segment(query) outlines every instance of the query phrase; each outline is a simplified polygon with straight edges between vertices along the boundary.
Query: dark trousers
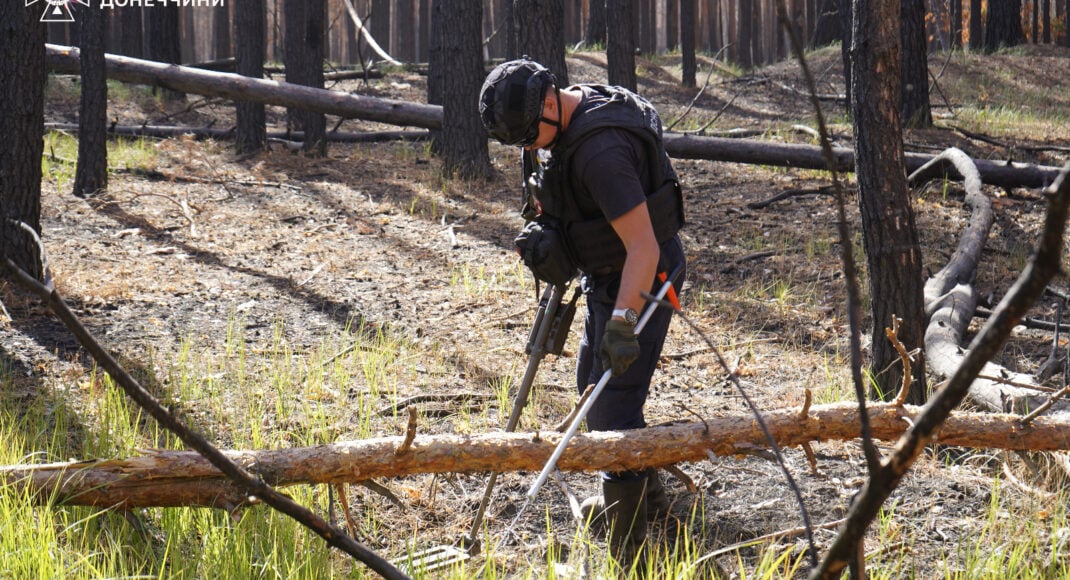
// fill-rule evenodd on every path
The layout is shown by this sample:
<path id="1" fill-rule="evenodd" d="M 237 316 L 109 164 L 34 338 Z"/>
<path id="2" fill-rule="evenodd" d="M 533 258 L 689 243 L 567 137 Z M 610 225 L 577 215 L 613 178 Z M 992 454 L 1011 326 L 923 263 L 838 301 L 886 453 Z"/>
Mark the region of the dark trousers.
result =
<path id="1" fill-rule="evenodd" d="M 586 417 L 588 429 L 594 431 L 638 429 L 646 426 L 643 409 L 649 392 L 651 379 L 660 356 L 673 313 L 671 308 L 659 306 L 639 335 L 640 355 L 624 374 L 611 378 Z M 611 318 L 620 284 L 620 272 L 598 277 L 585 277 L 583 281 L 587 307 L 583 335 L 580 341 L 577 368 L 577 385 L 581 394 L 590 385 L 598 382 L 604 371 L 599 349 L 606 322 Z M 686 276 L 685 258 L 679 239 L 674 238 L 662 244 L 659 272 L 671 273 L 678 266 L 682 266 L 675 285 L 677 292 Z M 655 296 L 662 283 L 655 280 L 650 293 Z M 618 474 L 623 479 L 628 479 L 630 474 Z"/>

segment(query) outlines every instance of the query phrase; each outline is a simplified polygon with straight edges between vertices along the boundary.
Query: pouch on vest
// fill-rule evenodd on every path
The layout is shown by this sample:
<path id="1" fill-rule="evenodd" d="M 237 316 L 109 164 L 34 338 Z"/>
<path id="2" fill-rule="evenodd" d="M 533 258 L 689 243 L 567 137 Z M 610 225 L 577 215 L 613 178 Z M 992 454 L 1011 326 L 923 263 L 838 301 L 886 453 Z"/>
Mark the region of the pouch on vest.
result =
<path id="1" fill-rule="evenodd" d="M 562 284 L 576 276 L 577 267 L 572 258 L 563 233 L 550 222 L 533 221 L 526 224 L 515 240 L 516 248 L 524 263 L 537 279 L 553 285 Z"/>

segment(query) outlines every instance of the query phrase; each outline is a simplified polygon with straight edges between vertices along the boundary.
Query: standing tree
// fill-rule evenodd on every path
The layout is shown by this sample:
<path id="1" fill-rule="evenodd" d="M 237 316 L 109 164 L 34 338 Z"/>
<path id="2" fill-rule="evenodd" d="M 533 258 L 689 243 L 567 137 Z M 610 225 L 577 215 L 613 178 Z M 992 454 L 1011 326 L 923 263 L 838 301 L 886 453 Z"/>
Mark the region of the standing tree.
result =
<path id="1" fill-rule="evenodd" d="M 230 11 L 233 2 L 217 6 L 212 14 L 213 22 L 212 40 L 214 45 L 213 50 L 214 54 L 212 58 L 219 59 L 229 58 L 232 56 Z"/>
<path id="2" fill-rule="evenodd" d="M 904 128 L 927 128 L 932 126 L 932 119 L 929 96 L 927 52 L 928 48 L 925 27 L 925 17 L 926 13 L 925 0 L 902 0 L 901 5 L 902 70 L 901 117 Z"/>
<path id="3" fill-rule="evenodd" d="M 326 0 L 285 0 L 285 65 L 287 82 L 318 88 L 324 88 L 323 64 Z M 303 150 L 307 154 L 321 157 L 326 155 L 326 120 L 324 114 L 291 109 L 290 114 L 291 126 L 304 131 Z"/>
<path id="4" fill-rule="evenodd" d="M 180 18 L 179 5 L 175 3 L 161 3 L 146 11 L 148 15 L 145 24 L 145 40 L 144 44 L 148 58 L 154 61 L 172 64 L 179 64 L 181 59 L 180 26 Z M 184 98 L 183 94 L 164 89 L 160 92 L 164 98 L 175 100 Z"/>
<path id="5" fill-rule="evenodd" d="M 29 228 L 36 234 L 40 234 L 41 193 L 44 111 L 44 89 L 47 73 L 45 51 L 46 27 L 40 22 L 41 12 L 37 6 L 26 7 L 24 2 L 0 2 L 0 54 L 5 55 L 0 60 L 0 125 L 7 135 L 0 142 L 0 259 L 10 259 L 19 267 L 39 279 L 43 277 L 39 247 L 34 238 L 23 227 Z"/>
<path id="6" fill-rule="evenodd" d="M 696 87 L 696 57 L 695 26 L 695 0 L 680 0 L 680 38 L 682 58 L 682 84 L 686 87 Z"/>
<path id="7" fill-rule="evenodd" d="M 1062 0 L 1062 8 L 1061 13 L 1063 21 L 1062 22 L 1062 33 L 1063 46 L 1070 48 L 1070 0 Z"/>
<path id="8" fill-rule="evenodd" d="M 122 23 L 121 26 L 121 41 L 120 54 L 135 58 L 143 58 L 142 42 L 143 38 L 142 23 L 142 10 L 130 6 L 114 9 L 117 10 Z"/>
<path id="9" fill-rule="evenodd" d="M 238 74 L 254 78 L 262 78 L 264 69 L 266 21 L 265 0 L 236 0 L 234 32 L 236 44 L 236 70 Z M 238 101 L 236 105 L 237 120 L 236 139 L 236 150 L 240 153 L 260 150 L 266 142 L 266 117 L 264 104 Z"/>
<path id="10" fill-rule="evenodd" d="M 1043 13 L 1042 17 L 1043 25 L 1043 31 L 1042 40 L 1044 44 L 1051 44 L 1052 40 L 1051 30 L 1052 24 L 1052 18 L 1051 9 L 1053 0 L 1043 0 Z"/>
<path id="11" fill-rule="evenodd" d="M 1002 47 L 1016 46 L 1023 43 L 1025 39 L 1021 19 L 1022 9 L 1020 0 L 1001 0 L 988 3 L 987 19 L 985 23 L 985 32 L 984 47 L 987 52 L 993 52 Z"/>
<path id="12" fill-rule="evenodd" d="M 480 0 L 432 0 L 431 74 L 443 108 L 443 126 L 434 143 L 434 149 L 442 158 L 442 171 L 445 176 L 456 176 L 464 178 L 485 178 L 491 171 L 488 149 L 488 140 L 477 109 L 480 91 L 485 74 L 483 66 L 481 37 L 482 17 L 482 4 Z"/>
<path id="13" fill-rule="evenodd" d="M 527 55 L 553 72 L 562 86 L 568 86 L 568 73 L 565 58 L 564 21 L 564 0 L 514 0 L 513 15 L 516 25 L 517 47 L 521 55 Z"/>
<path id="14" fill-rule="evenodd" d="M 813 0 L 818 3 L 815 17 L 816 21 L 813 28 L 813 32 L 810 42 L 810 47 L 815 48 L 843 41 L 845 27 L 841 15 L 840 4 L 842 0 Z"/>
<path id="15" fill-rule="evenodd" d="M 606 0 L 607 24 L 607 72 L 609 84 L 621 86 L 634 91 L 637 90 L 637 78 L 635 68 L 635 57 L 636 41 L 635 36 L 636 10 L 635 3 L 629 0 Z"/>
<path id="16" fill-rule="evenodd" d="M 897 351 L 885 337 L 885 328 L 890 327 L 894 317 L 902 320 L 897 337 L 909 350 L 923 346 L 926 317 L 924 309 L 921 254 L 906 174 L 898 103 L 901 87 L 899 43 L 900 39 L 900 13 L 897 4 L 880 0 L 854 0 L 852 35 L 852 113 L 855 141 L 856 169 L 865 253 L 867 258 L 872 320 L 872 336 L 870 370 L 881 398 L 894 397 L 904 378 Z M 924 360 L 918 358 L 911 368 L 913 379 L 908 401 L 918 405 L 926 400 Z"/>
<path id="17" fill-rule="evenodd" d="M 81 80 L 81 89 L 79 114 L 78 155 L 73 192 L 76 197 L 85 197 L 105 190 L 107 186 L 107 89 L 105 67 L 105 39 L 106 25 L 105 14 L 102 9 L 79 6 L 76 22 L 79 29 Z"/>
<path id="18" fill-rule="evenodd" d="M 584 43 L 588 46 L 604 45 L 606 41 L 606 29 L 607 25 L 606 14 L 606 0 L 591 0 L 589 4 L 589 16 L 585 33 Z"/>
<path id="19" fill-rule="evenodd" d="M 853 106 L 851 102 L 853 94 L 852 82 L 853 68 L 850 51 L 854 41 L 853 34 L 854 26 L 853 22 L 854 0 L 836 0 L 839 4 L 838 8 L 843 34 L 841 45 L 841 57 L 843 64 L 846 100 L 845 107 L 848 115 L 853 114 Z"/>
<path id="20" fill-rule="evenodd" d="M 969 0 L 969 47 L 973 50 L 982 50 L 984 47 L 984 28 L 982 8 L 982 0 Z"/>
<path id="21" fill-rule="evenodd" d="M 739 0 L 739 24 L 738 43 L 736 47 L 736 63 L 744 69 L 748 70 L 754 67 L 756 55 L 752 55 L 753 43 L 753 36 L 755 32 L 755 25 L 754 21 L 756 0 Z"/>
<path id="22" fill-rule="evenodd" d="M 954 49 L 961 49 L 963 45 L 962 36 L 962 0 L 951 0 L 950 5 L 950 23 L 951 47 Z"/>

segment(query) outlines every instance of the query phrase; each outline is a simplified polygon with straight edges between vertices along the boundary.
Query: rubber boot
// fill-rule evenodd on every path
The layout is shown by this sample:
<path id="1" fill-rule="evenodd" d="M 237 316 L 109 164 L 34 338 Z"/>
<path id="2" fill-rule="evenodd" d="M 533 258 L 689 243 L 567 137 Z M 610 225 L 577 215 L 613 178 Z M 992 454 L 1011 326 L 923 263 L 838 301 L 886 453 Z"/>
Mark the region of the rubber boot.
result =
<path id="1" fill-rule="evenodd" d="M 626 480 L 604 480 L 602 485 L 608 531 L 607 545 L 609 553 L 620 566 L 624 575 L 634 566 L 641 572 L 645 569 L 645 553 L 643 549 L 647 534 L 647 508 L 645 498 L 647 476 Z"/>
<path id="2" fill-rule="evenodd" d="M 667 518 L 671 511 L 671 503 L 656 469 L 649 468 L 643 472 L 646 476 L 646 487 L 645 496 L 647 507 L 647 520 L 651 522 Z M 591 533 L 598 537 L 604 537 L 607 526 L 604 497 L 600 495 L 585 499 L 581 505 L 581 513 L 584 520 L 589 526 Z"/>
<path id="3" fill-rule="evenodd" d="M 647 507 L 647 513 L 648 521 L 651 521 L 663 519 L 670 515 L 670 511 L 671 505 L 664 487 L 661 481 L 657 470 L 653 468 L 649 468 L 645 471 L 646 477 L 646 489 L 645 496 Z"/>

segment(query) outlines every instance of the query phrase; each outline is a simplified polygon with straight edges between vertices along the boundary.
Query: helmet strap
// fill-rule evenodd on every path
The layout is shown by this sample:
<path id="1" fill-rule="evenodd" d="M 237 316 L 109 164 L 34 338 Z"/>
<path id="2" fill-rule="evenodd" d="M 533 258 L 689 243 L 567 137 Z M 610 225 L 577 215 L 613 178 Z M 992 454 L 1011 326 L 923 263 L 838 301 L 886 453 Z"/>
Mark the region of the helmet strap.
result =
<path id="1" fill-rule="evenodd" d="M 543 148 L 548 149 L 552 149 L 559 140 L 564 129 L 563 123 L 562 121 L 564 113 L 561 104 L 560 90 L 555 81 L 554 87 L 557 104 L 558 117 L 557 120 L 551 120 L 542 115 L 539 120 L 555 127 L 556 129 L 553 139 Z"/>

